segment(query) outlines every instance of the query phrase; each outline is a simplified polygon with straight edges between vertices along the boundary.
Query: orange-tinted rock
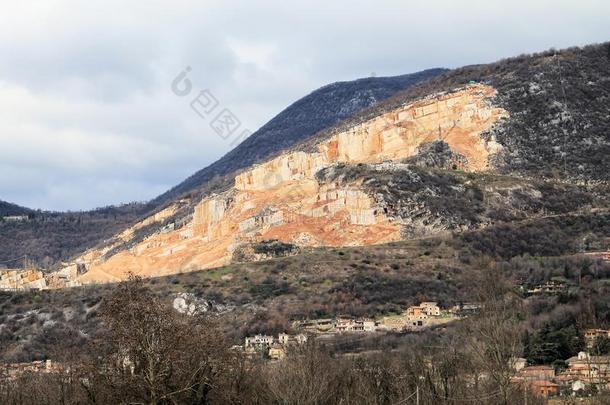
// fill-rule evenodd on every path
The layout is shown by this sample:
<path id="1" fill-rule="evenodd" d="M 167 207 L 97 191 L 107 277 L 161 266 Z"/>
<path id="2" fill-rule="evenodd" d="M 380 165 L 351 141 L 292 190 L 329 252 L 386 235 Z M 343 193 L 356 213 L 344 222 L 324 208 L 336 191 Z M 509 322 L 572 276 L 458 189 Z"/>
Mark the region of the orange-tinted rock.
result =
<path id="1" fill-rule="evenodd" d="M 480 137 L 481 133 L 489 129 L 495 121 L 506 114 L 502 109 L 491 106 L 487 99 L 495 94 L 494 90 L 488 86 L 476 85 L 463 90 L 410 104 L 379 116 L 342 132 L 319 144 L 317 153 L 307 153 L 300 151 L 285 154 L 242 173 L 235 178 L 235 187 L 239 190 L 247 190 L 266 189 L 286 181 L 310 178 L 320 169 L 336 162 L 355 163 L 368 163 L 405 158 L 416 153 L 419 145 L 426 142 L 442 139 L 455 151 L 465 156 L 468 160 L 468 170 L 482 170 L 487 168 L 489 154 L 498 151 L 499 145 L 495 141 L 487 142 Z"/>
<path id="2" fill-rule="evenodd" d="M 488 156 L 501 148 L 496 142 L 483 140 L 480 135 L 507 113 L 489 104 L 489 98 L 496 94 L 492 87 L 475 85 L 449 94 L 443 94 L 400 107 L 321 141 L 314 152 L 292 151 L 236 175 L 234 189 L 205 199 L 195 207 L 192 220 L 182 228 L 154 234 L 129 250 L 122 251 L 105 260 L 100 257 L 107 251 L 91 251 L 85 255 L 88 272 L 79 278 L 84 282 L 116 281 L 125 278 L 128 272 L 144 276 L 157 276 L 223 265 L 230 262 L 233 250 L 241 243 L 272 239 L 308 246 L 328 245 L 332 246 L 365 245 L 393 241 L 400 238 L 400 224 L 385 215 L 376 205 L 375 201 L 355 184 L 344 186 L 317 183 L 314 175 L 317 171 L 335 163 L 370 163 L 401 159 L 414 155 L 422 143 L 442 139 L 455 151 L 467 157 L 467 170 L 485 170 L 488 166 Z M 128 238 L 134 233 L 132 229 L 121 233 L 122 239 Z M 160 217 L 165 218 L 176 209 L 170 206 Z M 159 218 L 154 218 L 147 223 L 157 222 Z"/>

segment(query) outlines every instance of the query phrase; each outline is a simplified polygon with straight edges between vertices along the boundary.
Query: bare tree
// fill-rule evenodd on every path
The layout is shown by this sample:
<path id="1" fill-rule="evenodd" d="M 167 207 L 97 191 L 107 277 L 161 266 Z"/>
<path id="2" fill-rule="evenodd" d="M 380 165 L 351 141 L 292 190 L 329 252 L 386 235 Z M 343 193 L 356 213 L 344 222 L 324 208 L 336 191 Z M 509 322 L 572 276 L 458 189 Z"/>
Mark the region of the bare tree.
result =
<path id="1" fill-rule="evenodd" d="M 522 350 L 522 326 L 520 321 L 521 307 L 520 299 L 512 292 L 510 286 L 496 269 L 483 270 L 478 283 L 478 297 L 481 303 L 481 308 L 478 315 L 464 322 L 462 335 L 466 337 L 468 344 L 467 349 L 475 365 L 486 378 L 492 382 L 492 387 L 498 390 L 499 398 L 502 404 L 508 404 L 515 388 L 510 379 L 514 375 L 513 365 L 514 359 L 521 356 Z"/>
<path id="2" fill-rule="evenodd" d="M 181 402 L 207 404 L 221 388 L 235 358 L 227 348 L 223 337 L 213 319 L 202 315 L 191 316 L 178 313 L 162 299 L 146 288 L 140 279 L 132 278 L 118 286 L 115 292 L 105 301 L 101 312 L 107 332 L 94 343 L 85 385 L 93 402 L 112 400 L 119 402 L 158 404 Z"/>
<path id="3" fill-rule="evenodd" d="M 265 377 L 270 402 L 281 404 L 292 404 L 313 405 L 334 403 L 333 399 L 337 393 L 341 374 L 339 362 L 331 357 L 313 342 L 309 342 L 301 347 L 295 347 L 284 360 L 267 367 Z"/>

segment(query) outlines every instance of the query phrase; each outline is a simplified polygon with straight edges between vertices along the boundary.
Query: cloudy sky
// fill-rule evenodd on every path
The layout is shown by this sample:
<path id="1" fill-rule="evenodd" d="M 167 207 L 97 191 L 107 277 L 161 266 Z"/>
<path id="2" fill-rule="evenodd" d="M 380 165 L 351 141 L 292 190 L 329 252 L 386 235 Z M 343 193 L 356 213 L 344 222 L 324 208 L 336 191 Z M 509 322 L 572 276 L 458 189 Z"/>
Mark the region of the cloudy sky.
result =
<path id="1" fill-rule="evenodd" d="M 152 198 L 223 155 L 230 147 L 230 142 L 217 136 L 208 126 L 209 122 L 189 109 L 188 98 L 173 94 L 170 83 L 188 65 L 193 92 L 208 88 L 222 105 L 232 110 L 249 130 L 257 129 L 287 105 L 324 84 L 367 76 L 398 75 L 432 67 L 451 67 L 492 61 L 517 54 L 610 40 L 610 3 L 606 0 L 501 1 L 410 0 L 206 1 L 105 1 L 0 0 L 0 199 L 36 208 L 60 210 L 74 210 Z"/>

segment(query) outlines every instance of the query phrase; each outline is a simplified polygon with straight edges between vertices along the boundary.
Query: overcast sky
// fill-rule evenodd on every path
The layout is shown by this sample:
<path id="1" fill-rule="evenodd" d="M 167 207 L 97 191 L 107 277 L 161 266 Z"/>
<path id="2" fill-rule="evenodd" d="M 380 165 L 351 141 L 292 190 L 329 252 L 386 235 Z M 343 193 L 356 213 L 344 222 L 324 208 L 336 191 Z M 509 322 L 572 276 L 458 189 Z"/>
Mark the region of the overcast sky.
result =
<path id="1" fill-rule="evenodd" d="M 372 75 L 383 76 L 408 73 L 432 67 L 451 67 L 492 61 L 517 54 L 610 40 L 610 4 L 607 0 L 551 1 L 406 1 L 311 0 L 305 1 L 103 1 L 1 0 L 0 9 L 0 199 L 35 208 L 62 210 L 86 209 L 110 204 L 151 199 L 228 152 L 232 140 L 223 140 L 210 129 L 208 117 L 201 118 L 189 108 L 189 98 L 172 93 L 171 81 L 189 65 L 192 94 L 206 88 L 241 120 L 244 127 L 254 131 L 289 104 L 324 84 Z"/>

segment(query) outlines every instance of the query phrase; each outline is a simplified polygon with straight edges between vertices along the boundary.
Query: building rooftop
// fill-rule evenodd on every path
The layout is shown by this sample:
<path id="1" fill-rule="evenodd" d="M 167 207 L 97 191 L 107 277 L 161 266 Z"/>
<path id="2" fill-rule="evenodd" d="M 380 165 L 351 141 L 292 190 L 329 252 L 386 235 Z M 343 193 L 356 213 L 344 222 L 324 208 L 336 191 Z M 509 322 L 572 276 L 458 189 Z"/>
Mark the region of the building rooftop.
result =
<path id="1" fill-rule="evenodd" d="M 530 371 L 545 370 L 553 370 L 554 372 L 554 368 L 552 366 L 544 365 L 531 365 L 533 366 L 528 366 L 523 369 L 525 372 L 525 370 Z"/>

